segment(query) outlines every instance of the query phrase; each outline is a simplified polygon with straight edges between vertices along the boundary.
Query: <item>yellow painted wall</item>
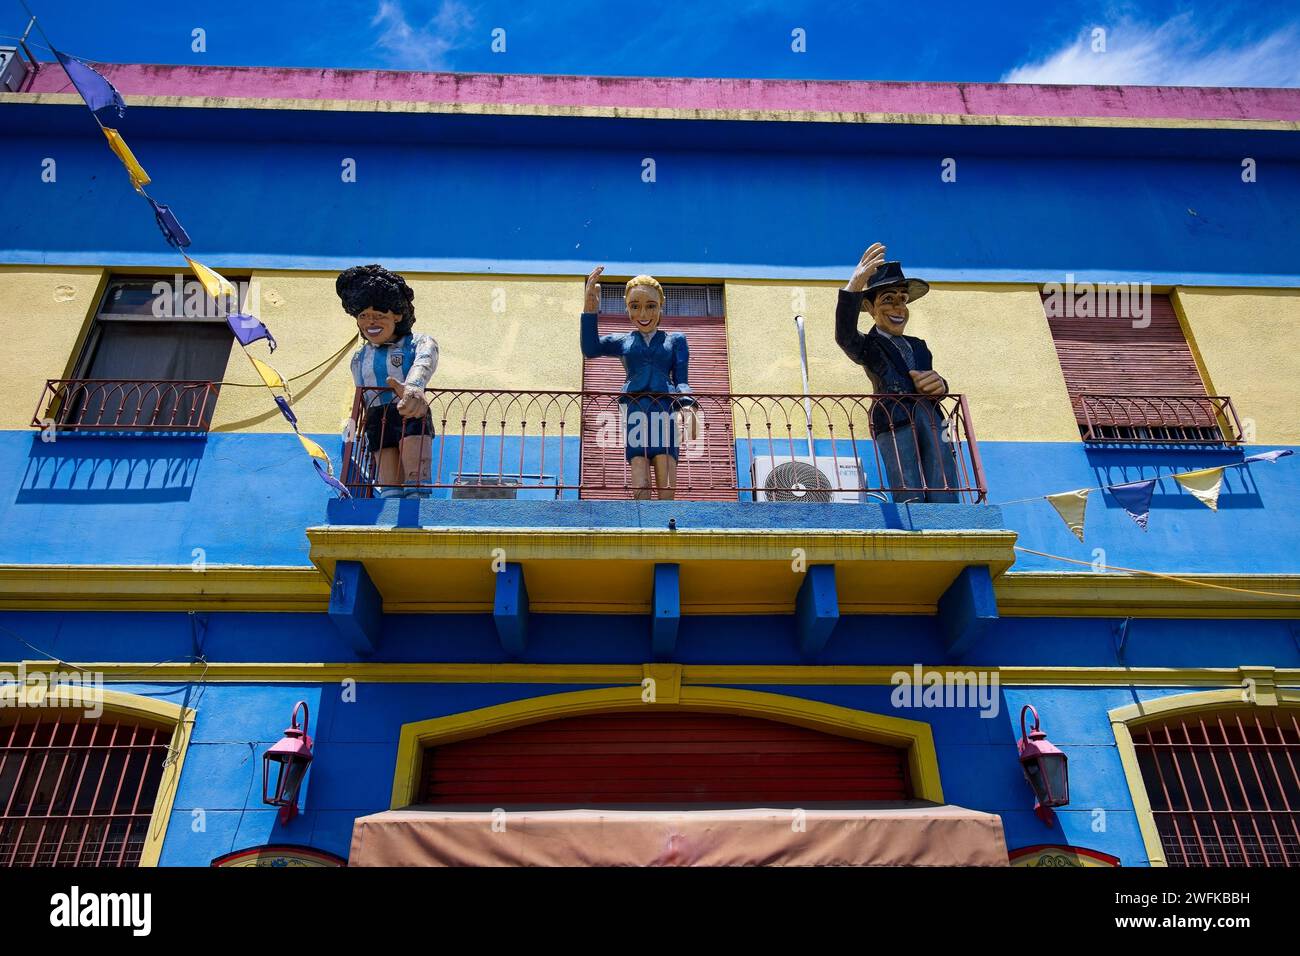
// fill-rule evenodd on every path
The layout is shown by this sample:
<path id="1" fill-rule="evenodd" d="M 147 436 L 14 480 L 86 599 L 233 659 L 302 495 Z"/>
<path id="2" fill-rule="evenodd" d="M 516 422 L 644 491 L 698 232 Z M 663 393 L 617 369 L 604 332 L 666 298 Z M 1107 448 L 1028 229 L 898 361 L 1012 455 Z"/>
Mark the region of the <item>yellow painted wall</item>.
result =
<path id="1" fill-rule="evenodd" d="M 1300 381 L 1300 290 L 1197 288 L 1175 288 L 1172 298 L 1211 394 L 1229 395 L 1245 427 L 1253 423 L 1253 439 L 1248 432 L 1247 441 L 1262 444 L 1300 444 L 1300 425 L 1295 406 L 1295 387 Z"/>
<path id="2" fill-rule="evenodd" d="M 1036 285 L 936 284 L 928 295 L 914 306 L 907 332 L 925 339 L 935 357 L 935 368 L 948 380 L 951 390 L 967 395 L 977 439 L 1003 441 L 1079 441 L 1079 434 Z M 732 388 L 736 392 L 798 393 L 802 390 L 794 315 L 799 310 L 805 315 L 811 391 L 815 393 L 868 393 L 872 389 L 864 370 L 850 361 L 834 342 L 834 311 L 840 283 L 800 284 L 728 280 L 725 287 Z M 866 332 L 870 321 L 864 316 L 860 328 Z"/>
<path id="3" fill-rule="evenodd" d="M 66 377 L 79 350 L 79 345 L 102 290 L 104 270 L 92 267 L 0 266 L 0 336 L 6 344 L 6 357 L 0 364 L 0 429 L 29 428 L 46 380 Z"/>
<path id="4" fill-rule="evenodd" d="M 437 388 L 514 389 L 580 389 L 581 359 L 577 338 L 583 286 L 577 277 L 448 277 L 403 273 L 415 292 L 416 330 L 434 335 L 440 346 L 440 361 L 431 385 Z M 351 406 L 353 386 L 348 362 L 356 346 L 356 322 L 342 310 L 334 288 L 336 272 L 254 272 L 255 298 L 245 309 L 266 322 L 280 345 L 271 360 L 283 376 L 291 377 L 318 364 L 348 342 L 354 343 L 337 360 L 308 377 L 292 382 L 295 412 L 304 432 L 338 432 Z M 214 422 L 214 431 L 274 431 L 286 426 L 263 388 L 226 388 L 222 391 Z M 250 383 L 259 382 L 249 363 L 235 353 L 227 373 L 227 380 Z M 252 347 L 259 358 L 266 358 L 259 342 Z"/>
<path id="5" fill-rule="evenodd" d="M 927 340 L 952 389 L 968 395 L 977 438 L 992 441 L 1078 441 L 1077 432 L 1036 286 L 939 284 L 915 306 L 909 331 Z M 577 339 L 583 285 L 578 277 L 408 275 L 416 293 L 417 329 L 435 335 L 442 349 L 434 387 L 579 390 L 582 364 Z M 1232 395 L 1240 416 L 1253 422 L 1255 443 L 1300 444 L 1300 423 L 1292 408 L 1290 391 L 1300 379 L 1300 290 L 1177 288 L 1172 297 L 1211 393 Z M 833 342 L 833 314 L 839 283 L 799 283 L 740 280 L 725 282 L 732 391 L 798 394 L 801 390 L 794 313 L 805 314 L 812 390 L 819 393 L 869 392 L 869 381 Z M 106 280 L 105 270 L 93 267 L 0 266 L 0 325 L 11 352 L 0 368 L 0 428 L 27 428 L 45 380 L 68 375 Z M 254 297 L 244 308 L 267 322 L 281 346 L 270 360 L 286 377 L 296 376 L 348 345 L 339 357 L 311 375 L 293 382 L 296 412 L 305 432 L 339 431 L 351 403 L 352 385 L 347 361 L 355 347 L 355 322 L 342 311 L 334 290 L 335 272 L 254 272 Z M 215 411 L 215 431 L 278 431 L 287 429 L 264 388 L 224 387 Z M 226 373 L 227 382 L 259 383 L 236 346 Z M 254 353 L 266 357 L 263 344 L 253 345 Z"/>

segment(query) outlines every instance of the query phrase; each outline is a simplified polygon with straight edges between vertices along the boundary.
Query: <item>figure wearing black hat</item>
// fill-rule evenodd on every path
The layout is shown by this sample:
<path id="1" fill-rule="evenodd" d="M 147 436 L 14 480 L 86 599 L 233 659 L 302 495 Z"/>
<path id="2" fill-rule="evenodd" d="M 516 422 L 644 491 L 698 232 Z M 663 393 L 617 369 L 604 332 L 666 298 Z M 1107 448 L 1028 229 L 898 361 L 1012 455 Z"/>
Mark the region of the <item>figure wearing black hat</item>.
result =
<path id="1" fill-rule="evenodd" d="M 947 490 L 957 486 L 955 451 L 945 437 L 943 412 L 936 399 L 948 393 L 948 383 L 933 370 L 931 354 L 924 340 L 903 334 L 909 317 L 909 305 L 927 293 L 930 285 L 922 280 L 906 278 L 898 261 L 885 261 L 886 247 L 878 242 L 867 249 L 845 287 L 839 293 L 836 314 L 836 341 L 849 357 L 864 368 L 872 384 L 873 393 L 901 397 L 876 399 L 871 410 L 871 427 L 891 488 L 908 490 L 894 492 L 894 501 L 957 502 L 957 493 Z M 875 322 L 867 334 L 857 331 L 861 312 L 867 312 Z"/>

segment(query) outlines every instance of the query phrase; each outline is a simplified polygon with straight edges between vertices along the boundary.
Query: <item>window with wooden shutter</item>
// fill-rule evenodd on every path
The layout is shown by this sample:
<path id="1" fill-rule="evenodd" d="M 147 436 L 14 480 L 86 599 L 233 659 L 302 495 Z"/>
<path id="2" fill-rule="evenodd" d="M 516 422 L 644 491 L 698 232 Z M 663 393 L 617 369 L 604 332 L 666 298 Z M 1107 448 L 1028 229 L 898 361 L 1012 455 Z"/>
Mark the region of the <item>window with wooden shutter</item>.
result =
<path id="1" fill-rule="evenodd" d="M 683 444 L 678 463 L 676 499 L 736 501 L 736 466 L 730 401 L 707 398 L 708 394 L 727 395 L 730 391 L 722 285 L 664 284 L 666 300 L 659 328 L 685 334 L 690 352 L 689 383 L 695 393 L 703 393 L 698 406 L 699 436 Z M 589 499 L 626 499 L 631 497 L 630 472 L 626 457 L 622 425 L 616 425 L 619 411 L 616 396 L 588 397 L 583 400 L 582 434 L 581 497 Z M 598 320 L 599 335 L 620 334 L 633 330 L 625 309 L 623 281 L 601 281 L 601 309 Z M 614 358 L 583 359 L 583 391 L 617 393 L 627 378 L 622 363 Z"/>
<path id="2" fill-rule="evenodd" d="M 1229 397 L 1209 395 L 1168 295 L 1149 295 L 1149 314 L 1136 317 L 1124 297 L 1105 293 L 1100 285 L 1093 292 L 1061 295 L 1043 294 L 1045 310 L 1081 435 L 1085 441 L 1216 444 L 1239 442 L 1240 429 Z M 1092 300 L 1085 305 L 1081 300 L 1085 294 Z"/>

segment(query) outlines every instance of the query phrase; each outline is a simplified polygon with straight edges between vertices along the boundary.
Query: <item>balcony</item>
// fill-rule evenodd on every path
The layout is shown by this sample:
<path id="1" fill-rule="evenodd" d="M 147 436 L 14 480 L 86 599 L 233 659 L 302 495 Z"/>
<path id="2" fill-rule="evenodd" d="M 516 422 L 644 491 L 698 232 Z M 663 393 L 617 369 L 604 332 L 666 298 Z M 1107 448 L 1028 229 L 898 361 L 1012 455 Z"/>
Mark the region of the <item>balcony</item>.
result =
<path id="1" fill-rule="evenodd" d="M 903 501 L 983 502 L 988 494 L 965 396 L 815 395 L 693 393 L 694 406 L 682 411 L 677 395 L 648 396 L 650 432 L 681 436 L 675 494 L 677 501 L 836 503 Z M 427 390 L 433 434 L 423 481 L 405 487 L 438 499 L 631 500 L 635 491 L 624 451 L 627 423 L 618 392 L 571 391 Z M 370 498 L 392 486 L 380 480 L 375 451 L 398 440 L 391 423 L 376 422 L 377 427 L 358 426 L 345 446 L 342 480 L 358 498 Z M 384 389 L 358 388 L 350 419 L 361 424 L 383 405 Z M 951 450 L 950 467 L 930 473 L 904 467 L 904 459 L 921 459 L 922 447 Z M 872 423 L 872 406 L 902 422 L 887 441 L 879 441 Z M 416 422 L 410 436 L 427 435 L 429 426 Z"/>
<path id="2" fill-rule="evenodd" d="M 1003 528 L 1001 510 L 985 503 L 987 491 L 968 409 L 963 396 L 775 395 L 696 393 L 684 423 L 678 396 L 656 396 L 670 422 L 664 434 L 689 435 L 681 446 L 675 500 L 636 500 L 625 452 L 626 422 L 617 392 L 569 391 L 428 390 L 430 421 L 414 421 L 409 439 L 432 433 L 420 496 L 380 496 L 394 484 L 380 481 L 374 449 L 392 444 L 386 429 L 403 427 L 376 414 L 368 431 L 365 413 L 379 403 L 381 389 L 358 389 L 352 410 L 359 427 L 345 444 L 342 479 L 357 497 L 328 503 L 328 524 L 308 529 L 311 561 L 334 583 L 330 607 L 340 629 L 362 654 L 374 649 L 382 613 L 492 613 L 506 651 L 521 652 L 528 612 L 650 615 L 656 654 L 670 655 L 678 618 L 684 614 L 794 614 L 803 653 L 817 654 L 841 612 L 936 614 L 955 653 L 996 613 L 991 580 L 1013 564 L 1015 534 Z M 919 441 L 930 450 L 950 450 L 951 465 L 909 478 L 897 467 Z M 901 407 L 916 426 L 887 438 L 872 426 L 873 402 L 879 413 Z"/>
<path id="3" fill-rule="evenodd" d="M 203 433 L 209 429 L 220 385 L 211 381 L 119 380 L 66 379 L 46 381 L 31 426 L 42 429 L 52 427 L 59 431 L 117 432 Z"/>
<path id="4" fill-rule="evenodd" d="M 1233 446 L 1243 441 L 1241 424 L 1230 398 L 1226 396 L 1184 395 L 1135 395 L 1082 393 L 1077 396 L 1077 411 L 1082 439 L 1087 443 L 1112 444 L 1202 445 Z"/>

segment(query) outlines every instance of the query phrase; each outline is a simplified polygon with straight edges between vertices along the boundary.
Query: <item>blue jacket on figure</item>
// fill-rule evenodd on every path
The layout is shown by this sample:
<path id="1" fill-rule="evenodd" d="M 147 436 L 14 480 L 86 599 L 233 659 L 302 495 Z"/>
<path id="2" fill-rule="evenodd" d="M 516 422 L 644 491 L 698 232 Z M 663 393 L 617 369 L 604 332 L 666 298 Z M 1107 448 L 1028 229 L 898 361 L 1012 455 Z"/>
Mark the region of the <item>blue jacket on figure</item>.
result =
<path id="1" fill-rule="evenodd" d="M 580 344 L 583 355 L 588 358 L 613 357 L 619 358 L 625 369 L 626 379 L 621 391 L 627 395 L 647 392 L 689 394 L 691 389 L 688 383 L 689 350 L 686 338 L 682 333 L 657 329 L 648 344 L 640 331 L 599 336 L 596 314 L 583 312 L 581 316 Z"/>
<path id="2" fill-rule="evenodd" d="M 677 409 L 684 405 L 694 404 L 694 399 L 649 397 L 660 394 L 688 396 L 691 391 L 688 381 L 689 350 L 685 336 L 681 333 L 657 329 L 648 342 L 639 331 L 602 336 L 598 334 L 597 313 L 584 312 L 581 316 L 580 344 L 582 352 L 587 358 L 614 357 L 622 361 L 626 376 L 619 400 L 625 411 L 626 458 L 630 462 L 641 456 L 653 459 L 662 454 L 679 458 L 681 437 L 678 430 Z"/>

